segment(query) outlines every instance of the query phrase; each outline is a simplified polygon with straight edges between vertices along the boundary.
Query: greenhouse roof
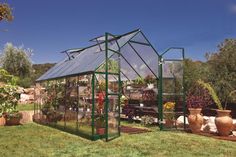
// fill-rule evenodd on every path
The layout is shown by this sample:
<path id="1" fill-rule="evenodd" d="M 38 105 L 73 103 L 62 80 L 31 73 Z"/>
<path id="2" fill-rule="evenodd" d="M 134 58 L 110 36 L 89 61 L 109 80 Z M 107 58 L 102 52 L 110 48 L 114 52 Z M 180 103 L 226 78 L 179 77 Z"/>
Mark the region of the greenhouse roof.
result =
<path id="1" fill-rule="evenodd" d="M 121 56 L 120 65 L 121 65 L 120 69 L 122 78 L 133 79 L 139 76 L 143 76 L 152 75 L 157 77 L 158 65 L 158 54 L 141 31 L 139 29 L 120 35 L 108 35 L 108 45 L 109 49 L 114 50 L 108 52 L 108 58 L 112 57 L 115 51 L 120 52 Z M 57 63 L 57 64 L 36 80 L 36 81 L 40 81 L 49 80 L 71 76 L 74 76 L 82 74 L 91 73 L 95 71 L 100 66 L 105 62 L 105 36 L 100 36 L 89 40 L 92 42 L 96 42 L 96 44 L 90 46 L 85 48 L 72 49 L 63 51 L 67 56 L 65 59 Z"/>

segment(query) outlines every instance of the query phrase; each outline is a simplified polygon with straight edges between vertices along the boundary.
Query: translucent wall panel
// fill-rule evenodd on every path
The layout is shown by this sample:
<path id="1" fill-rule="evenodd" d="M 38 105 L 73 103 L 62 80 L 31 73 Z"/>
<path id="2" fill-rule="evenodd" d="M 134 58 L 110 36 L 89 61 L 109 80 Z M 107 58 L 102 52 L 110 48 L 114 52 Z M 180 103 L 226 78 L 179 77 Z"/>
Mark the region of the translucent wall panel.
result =
<path id="1" fill-rule="evenodd" d="M 124 46 L 121 50 L 121 54 L 122 54 L 124 58 L 121 58 L 122 61 L 123 59 L 128 61 L 133 68 L 138 72 L 140 76 L 144 78 L 148 75 L 152 75 L 152 73 L 145 64 L 134 51 L 129 45 Z M 122 64 L 121 65 L 121 69 L 123 70 L 124 68 Z"/>
<path id="2" fill-rule="evenodd" d="M 141 57 L 147 64 L 154 73 L 158 76 L 158 56 L 151 46 L 148 46 L 134 43 L 130 43 L 133 47 L 138 53 Z"/>
<path id="3" fill-rule="evenodd" d="M 150 44 L 148 42 L 144 37 L 140 31 L 139 33 L 134 36 L 131 40 L 132 41 L 139 42 L 147 44 Z"/>
<path id="4" fill-rule="evenodd" d="M 95 134 L 100 136 L 105 135 L 105 125 L 106 127 L 105 118 L 105 99 L 106 95 L 105 90 L 105 75 L 100 74 L 96 74 L 95 76 L 94 87 L 95 85 L 94 92 L 94 97 L 95 101 L 94 106 L 94 118 L 95 130 Z"/>

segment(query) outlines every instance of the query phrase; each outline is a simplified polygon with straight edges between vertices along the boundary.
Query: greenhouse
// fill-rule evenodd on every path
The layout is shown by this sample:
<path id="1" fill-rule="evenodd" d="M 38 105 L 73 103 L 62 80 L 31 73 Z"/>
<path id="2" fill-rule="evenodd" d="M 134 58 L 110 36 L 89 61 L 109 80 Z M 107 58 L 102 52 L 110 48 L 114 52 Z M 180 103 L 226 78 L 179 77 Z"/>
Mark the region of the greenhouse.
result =
<path id="1" fill-rule="evenodd" d="M 183 69 L 184 49 L 176 47 L 170 48 L 161 54 L 157 52 L 140 29 L 121 35 L 114 35 L 107 33 L 103 36 L 96 37 L 90 40 L 94 45 L 85 48 L 71 49 L 64 51 L 66 58 L 58 63 L 39 78 L 37 80 L 35 90 L 36 101 L 33 120 L 38 123 L 51 126 L 92 140 L 103 139 L 107 141 L 120 136 L 120 118 L 125 119 L 137 120 L 143 117 L 152 117 L 161 130 L 170 129 L 185 129 L 185 118 L 183 118 L 184 122 L 182 126 L 176 125 L 175 120 L 180 116 L 185 117 L 186 113 L 185 108 L 185 100 L 183 84 Z"/>

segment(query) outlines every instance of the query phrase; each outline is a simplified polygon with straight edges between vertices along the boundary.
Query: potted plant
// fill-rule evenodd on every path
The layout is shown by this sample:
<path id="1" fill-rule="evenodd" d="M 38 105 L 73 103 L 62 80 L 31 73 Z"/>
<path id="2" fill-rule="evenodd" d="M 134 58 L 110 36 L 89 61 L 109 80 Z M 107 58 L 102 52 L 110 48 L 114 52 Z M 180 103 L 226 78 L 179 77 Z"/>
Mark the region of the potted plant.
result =
<path id="1" fill-rule="evenodd" d="M 199 85 L 198 81 L 192 88 L 188 91 L 186 101 L 189 112 L 188 120 L 190 129 L 192 132 L 193 133 L 198 133 L 202 130 L 201 129 L 203 122 L 203 117 L 201 113 L 202 109 L 203 108 L 213 103 L 213 101 L 208 91 Z"/>
<path id="2" fill-rule="evenodd" d="M 141 77 L 137 77 L 133 82 L 133 86 L 139 88 L 143 87 L 145 84 L 145 80 Z"/>
<path id="3" fill-rule="evenodd" d="M 147 84 L 148 88 L 149 89 L 153 89 L 154 88 L 154 84 L 156 81 L 156 80 L 153 76 L 149 75 L 147 75 L 144 80 Z"/>
<path id="4" fill-rule="evenodd" d="M 0 126 L 4 126 L 6 122 L 5 116 L 3 112 L 2 112 L 0 108 Z"/>
<path id="5" fill-rule="evenodd" d="M 16 110 L 12 110 L 11 112 L 7 112 L 6 115 L 6 125 L 19 125 L 20 123 L 21 118 L 22 120 L 23 114 Z"/>
<path id="6" fill-rule="evenodd" d="M 5 123 L 3 118 L 5 118 L 7 126 L 8 125 L 16 125 L 20 124 L 20 120 L 22 117 L 22 113 L 20 113 L 16 110 L 18 99 L 19 101 L 20 95 L 18 89 L 18 88 L 15 84 L 15 77 L 14 77 L 11 75 L 8 76 L 12 78 L 11 79 L 9 78 L 6 80 L 12 80 L 9 82 L 0 84 L 0 115 L 2 123 L 3 124 Z"/>
<path id="7" fill-rule="evenodd" d="M 230 116 L 231 110 L 226 110 L 227 104 L 227 99 L 225 103 L 226 103 L 224 109 L 221 102 L 215 91 L 211 85 L 211 84 L 203 82 L 204 81 L 199 80 L 198 83 L 204 88 L 208 90 L 213 100 L 217 106 L 218 107 L 217 114 L 216 119 L 215 117 L 215 122 L 219 135 L 224 136 L 228 136 L 232 130 L 233 126 L 233 121 L 231 117 Z M 229 97 L 230 97 L 235 93 L 235 89 L 234 91 L 230 92 Z"/>
<path id="8" fill-rule="evenodd" d="M 165 126 L 168 127 L 172 127 L 174 125 L 175 117 L 174 108 L 175 110 L 175 102 L 167 102 L 163 105 L 163 109 L 164 113 L 163 113 L 165 121 Z"/>
<path id="9" fill-rule="evenodd" d="M 105 127 L 106 123 L 105 122 L 105 117 L 103 115 L 99 115 L 96 119 L 95 123 L 96 127 L 96 134 L 100 135 L 104 135 L 105 133 L 105 129 L 106 131 Z"/>
<path id="10" fill-rule="evenodd" d="M 45 114 L 47 122 L 53 122 L 57 123 L 56 122 L 61 120 L 63 117 L 64 116 L 60 113 L 54 110 L 52 106 L 47 104 L 45 104 L 41 110 L 44 116 Z"/>

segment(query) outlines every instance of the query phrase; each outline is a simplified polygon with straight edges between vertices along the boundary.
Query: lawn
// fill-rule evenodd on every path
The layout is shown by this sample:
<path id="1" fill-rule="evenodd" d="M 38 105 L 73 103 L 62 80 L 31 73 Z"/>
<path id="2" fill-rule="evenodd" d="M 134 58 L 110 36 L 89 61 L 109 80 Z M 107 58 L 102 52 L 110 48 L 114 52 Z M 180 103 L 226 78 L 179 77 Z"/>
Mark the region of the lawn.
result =
<path id="1" fill-rule="evenodd" d="M 22 111 L 34 110 L 34 104 L 21 104 L 17 105 L 17 110 Z"/>
<path id="2" fill-rule="evenodd" d="M 132 135 L 124 134 L 121 137 L 109 142 L 103 142 L 102 140 L 94 141 L 90 141 L 77 136 L 48 127 L 39 125 L 34 123 L 30 123 L 22 126 L 0 127 L 0 149 L 1 147 L 0 156 L 9 157 L 15 156 L 19 157 L 36 156 L 38 157 L 43 156 L 69 157 L 82 156 L 120 156 L 181 156 L 211 156 L 215 157 L 222 156 L 236 156 L 236 143 L 214 139 L 206 137 L 190 134 L 179 132 L 173 132 L 167 131 L 163 132 L 157 131 L 141 134 Z"/>

